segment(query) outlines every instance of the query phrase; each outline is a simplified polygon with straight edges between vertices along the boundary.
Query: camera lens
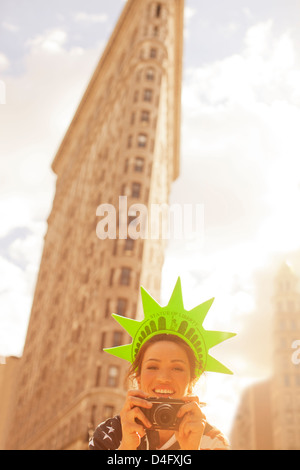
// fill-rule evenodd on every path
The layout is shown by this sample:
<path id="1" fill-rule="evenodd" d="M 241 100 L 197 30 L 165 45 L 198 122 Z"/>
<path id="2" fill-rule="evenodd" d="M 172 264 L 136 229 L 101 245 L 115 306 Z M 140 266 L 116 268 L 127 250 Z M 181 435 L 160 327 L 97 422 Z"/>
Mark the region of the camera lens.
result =
<path id="1" fill-rule="evenodd" d="M 163 405 L 159 405 L 155 411 L 154 416 L 155 421 L 159 426 L 166 427 L 172 424 L 173 424 L 175 418 L 174 409 L 168 404 L 161 404 Z"/>

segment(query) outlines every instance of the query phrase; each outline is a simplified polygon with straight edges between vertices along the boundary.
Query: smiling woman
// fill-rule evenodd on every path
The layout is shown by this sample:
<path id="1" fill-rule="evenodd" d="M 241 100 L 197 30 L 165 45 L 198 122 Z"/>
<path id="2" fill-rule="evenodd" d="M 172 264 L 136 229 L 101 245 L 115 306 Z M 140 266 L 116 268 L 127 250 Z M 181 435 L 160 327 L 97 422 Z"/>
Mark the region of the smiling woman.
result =
<path id="1" fill-rule="evenodd" d="M 229 449 L 229 444 L 221 432 L 207 422 L 197 396 L 192 395 L 192 388 L 197 379 L 194 375 L 195 363 L 191 349 L 179 338 L 173 335 L 157 335 L 147 342 L 141 350 L 129 372 L 129 376 L 137 380 L 138 388 L 129 390 L 126 400 L 120 415 L 107 420 L 98 426 L 89 444 L 90 450 L 143 450 L 147 449 L 182 450 L 196 450 L 213 449 L 224 450 Z"/>
<path id="2" fill-rule="evenodd" d="M 157 335 L 148 340 L 140 350 L 128 373 L 128 378 L 133 380 L 135 379 L 139 384 L 141 380 L 142 371 L 147 370 L 158 370 L 163 368 L 165 360 L 167 366 L 172 370 L 182 372 L 188 369 L 189 375 L 188 393 L 192 393 L 193 387 L 197 381 L 197 377 L 195 375 L 195 366 L 196 360 L 192 351 L 184 341 L 174 335 L 169 335 L 164 334 L 160 335 Z M 154 345 L 160 341 L 164 342 L 153 348 L 148 348 L 153 345 Z M 149 356 L 149 349 L 155 353 L 154 357 Z M 164 351 L 164 347 L 165 345 L 167 356 L 161 355 Z M 166 393 L 163 391 L 164 397 Z M 173 395 L 173 391 L 169 396 Z M 164 345 L 165 342 L 169 342 L 168 343 Z M 176 352 L 178 353 L 176 357 Z"/>
<path id="3" fill-rule="evenodd" d="M 229 444 L 221 432 L 207 423 L 198 396 L 193 395 L 193 387 L 203 372 L 207 370 L 230 373 L 228 369 L 208 355 L 209 348 L 232 336 L 232 333 L 216 332 L 209 332 L 203 329 L 201 325 L 211 305 L 211 301 L 205 302 L 191 311 L 185 311 L 183 307 L 180 280 L 179 278 L 169 302 L 165 308 L 161 307 L 142 289 L 142 294 L 145 317 L 142 322 L 114 316 L 133 336 L 133 344 L 106 349 L 110 354 L 130 360 L 132 364 L 128 373 L 128 378 L 132 379 L 134 387 L 129 390 L 120 415 L 105 421 L 97 427 L 89 444 L 90 450 L 153 450 L 158 449 L 179 450 L 229 449 Z"/>

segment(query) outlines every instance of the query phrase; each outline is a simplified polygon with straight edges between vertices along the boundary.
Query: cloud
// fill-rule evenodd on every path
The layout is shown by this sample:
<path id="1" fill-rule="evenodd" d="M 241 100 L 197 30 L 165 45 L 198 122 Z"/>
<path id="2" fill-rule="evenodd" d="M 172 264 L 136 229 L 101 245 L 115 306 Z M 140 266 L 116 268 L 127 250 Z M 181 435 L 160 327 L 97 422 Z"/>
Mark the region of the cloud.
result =
<path id="1" fill-rule="evenodd" d="M 19 26 L 15 24 L 9 22 L 3 21 L 1 25 L 4 29 L 12 33 L 15 33 L 19 31 Z"/>
<path id="2" fill-rule="evenodd" d="M 108 15 L 106 14 L 90 14 L 83 12 L 78 12 L 73 15 L 74 21 L 80 23 L 93 24 L 104 23 L 108 21 Z"/>
<path id="3" fill-rule="evenodd" d="M 228 224 L 253 217 L 260 224 L 265 211 L 278 210 L 278 194 L 287 203 L 298 204 L 299 192 L 299 145 L 298 132 L 300 121 L 300 109 L 294 98 L 299 96 L 300 83 L 296 78 L 299 72 L 294 65 L 295 48 L 291 39 L 286 33 L 278 38 L 273 36 L 271 21 L 250 28 L 246 35 L 245 48 L 242 54 L 231 56 L 219 61 L 186 71 L 183 89 L 183 173 L 184 181 L 194 182 L 193 188 L 186 188 L 188 194 L 194 191 L 196 183 L 201 187 L 196 193 L 206 205 L 209 213 L 207 223 Z M 277 191 L 276 204 L 274 197 Z M 286 186 L 287 192 L 282 191 Z"/>
<path id="4" fill-rule="evenodd" d="M 272 22 L 268 21 L 249 28 L 244 39 L 245 46 L 242 53 L 233 55 L 199 68 L 188 70 L 186 76 L 188 82 L 189 94 L 183 97 L 190 99 L 184 104 L 189 105 L 189 110 L 193 103 L 194 110 L 199 109 L 199 105 L 219 106 L 234 103 L 247 107 L 252 104 L 256 105 L 260 102 L 269 104 L 278 99 L 290 100 L 294 93 L 299 96 L 300 86 L 297 79 L 299 72 L 295 67 L 295 46 L 289 34 L 285 33 L 278 37 L 274 37 L 272 30 Z M 191 99 L 192 95 L 199 98 L 195 101 Z"/>
<path id="5" fill-rule="evenodd" d="M 2 281 L 0 293 L 0 350 L 2 355 L 21 355 L 28 322 L 28 315 L 32 299 L 33 292 L 28 285 L 28 280 L 29 276 L 24 275 L 24 271 L 19 267 L 0 256 L 0 273 Z"/>
<path id="6" fill-rule="evenodd" d="M 300 165 L 299 161 L 300 91 L 299 69 L 297 65 L 297 50 L 292 37 L 287 31 L 275 36 L 272 20 L 253 25 L 246 33 L 242 52 L 228 56 L 223 59 L 187 69 L 184 76 L 182 101 L 183 107 L 181 176 L 173 185 L 171 202 L 191 202 L 204 204 L 204 242 L 201 246 L 185 241 L 180 248 L 182 255 L 178 254 L 178 245 L 169 244 L 164 270 L 163 288 L 168 285 L 168 278 L 182 272 L 183 284 L 191 282 L 187 296 L 193 305 L 197 304 L 197 293 L 204 292 L 205 298 L 216 297 L 214 305 L 216 315 L 214 321 L 217 327 L 239 329 L 237 348 L 240 352 L 236 372 L 243 376 L 263 377 L 270 369 L 269 334 L 273 277 L 279 264 L 289 252 L 300 250 L 300 222 L 298 217 L 300 206 Z M 257 332 L 256 347 L 253 351 L 253 338 Z"/>
<path id="7" fill-rule="evenodd" d="M 25 45 L 31 49 L 31 51 L 37 51 L 44 50 L 51 53 L 58 53 L 63 52 L 63 47 L 66 42 L 67 38 L 67 34 L 64 30 L 58 29 L 53 29 L 55 30 L 50 30 L 41 35 L 37 35 L 35 38 L 27 40 Z"/>
<path id="8" fill-rule="evenodd" d="M 8 58 L 2 53 L 0 51 L 0 71 L 6 71 L 10 66 L 10 62 Z"/>
<path id="9" fill-rule="evenodd" d="M 20 354 L 23 346 L 42 249 L 44 235 L 47 228 L 46 221 L 50 211 L 55 191 L 55 176 L 52 172 L 51 165 L 58 147 L 67 129 L 85 90 L 101 52 L 101 46 L 86 50 L 69 47 L 67 34 L 62 28 L 46 31 L 27 42 L 26 56 L 24 58 L 24 74 L 16 76 L 7 75 L 5 79 L 6 91 L 6 104 L 1 107 L 0 124 L 2 131 L 0 143 L 0 216 L 1 220 L 0 233 L 0 274 L 3 281 L 0 296 L 0 354 Z"/>
<path id="10" fill-rule="evenodd" d="M 184 9 L 184 38 L 186 41 L 189 40 L 190 36 L 190 22 L 191 20 L 197 13 L 196 9 L 193 8 L 189 6 L 185 6 Z"/>
<path id="11" fill-rule="evenodd" d="M 196 9 L 189 6 L 185 6 L 184 11 L 184 15 L 185 21 L 189 21 L 192 18 L 197 14 L 197 10 Z"/>

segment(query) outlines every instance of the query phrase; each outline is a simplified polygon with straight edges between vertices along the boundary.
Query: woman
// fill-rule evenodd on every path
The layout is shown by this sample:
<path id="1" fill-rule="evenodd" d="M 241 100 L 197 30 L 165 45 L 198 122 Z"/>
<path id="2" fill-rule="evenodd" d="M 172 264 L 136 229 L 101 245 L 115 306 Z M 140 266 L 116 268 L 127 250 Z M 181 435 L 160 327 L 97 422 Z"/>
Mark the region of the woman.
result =
<path id="1" fill-rule="evenodd" d="M 115 356 L 131 362 L 130 377 L 136 380 L 137 388 L 128 392 L 126 401 L 119 415 L 99 425 L 88 447 L 93 450 L 174 449 L 190 450 L 199 449 L 229 449 L 228 443 L 220 432 L 208 424 L 200 406 L 198 398 L 192 395 L 193 386 L 204 371 L 217 372 L 229 374 L 233 373 L 208 353 L 210 348 L 235 335 L 231 333 L 205 330 L 202 324 L 214 299 L 205 302 L 189 311 L 185 310 L 183 303 L 180 278 L 178 279 L 167 307 L 162 307 L 141 287 L 141 292 L 144 314 L 144 318 L 140 321 L 116 315 L 112 315 L 132 337 L 132 343 L 104 350 Z M 150 397 L 181 399 L 184 403 L 177 412 L 180 427 L 175 431 L 168 429 L 154 429 L 147 416 L 147 412 L 153 405 L 146 399 Z"/>
<path id="2" fill-rule="evenodd" d="M 215 428 L 208 424 L 200 406 L 198 397 L 192 395 L 193 386 L 197 380 L 195 376 L 196 360 L 192 350 L 185 342 L 176 336 L 163 334 L 152 337 L 141 348 L 129 372 L 129 376 L 137 381 L 138 389 L 133 389 L 128 392 L 127 398 L 119 416 L 108 420 L 98 426 L 89 445 L 90 450 L 121 450 L 160 449 L 168 450 L 229 449 L 229 444 L 223 435 Z M 142 411 L 151 409 L 152 403 L 145 399 L 149 397 L 181 399 L 185 402 L 178 411 L 179 426 L 177 431 L 160 429 L 156 431 L 151 430 L 152 424 Z"/>

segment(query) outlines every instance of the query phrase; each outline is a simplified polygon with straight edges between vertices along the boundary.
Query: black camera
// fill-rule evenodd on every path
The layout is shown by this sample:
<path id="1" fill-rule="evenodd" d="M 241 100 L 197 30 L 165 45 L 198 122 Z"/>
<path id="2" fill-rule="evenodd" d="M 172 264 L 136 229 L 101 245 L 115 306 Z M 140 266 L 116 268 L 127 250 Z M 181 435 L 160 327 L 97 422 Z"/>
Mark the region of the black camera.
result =
<path id="1" fill-rule="evenodd" d="M 163 398 L 151 397 L 146 399 L 146 400 L 151 402 L 153 405 L 151 409 L 147 409 L 143 408 L 142 411 L 152 424 L 152 429 L 160 429 L 177 430 L 179 426 L 181 419 L 177 418 L 177 414 L 182 405 L 185 403 L 184 401 L 170 398 Z"/>

